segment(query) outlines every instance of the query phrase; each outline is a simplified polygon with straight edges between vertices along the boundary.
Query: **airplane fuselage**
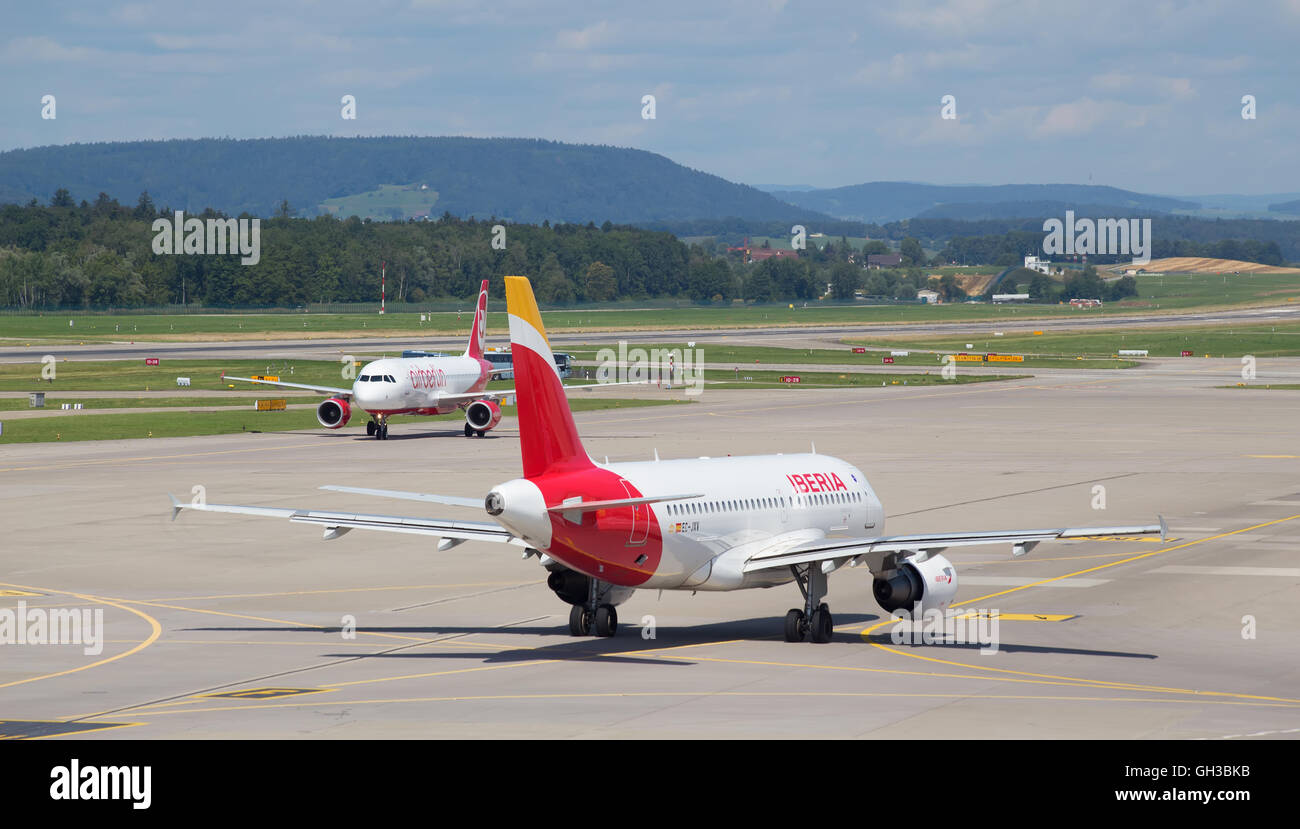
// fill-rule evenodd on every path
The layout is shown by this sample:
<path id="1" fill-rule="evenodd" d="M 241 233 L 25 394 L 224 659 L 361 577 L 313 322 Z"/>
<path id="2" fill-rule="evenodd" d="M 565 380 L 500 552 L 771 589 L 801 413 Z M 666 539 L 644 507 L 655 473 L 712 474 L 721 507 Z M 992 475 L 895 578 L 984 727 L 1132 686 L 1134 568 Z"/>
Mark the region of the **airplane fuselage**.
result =
<path id="1" fill-rule="evenodd" d="M 815 454 L 795 454 L 616 463 L 555 471 L 531 479 L 519 478 L 496 487 L 506 507 L 496 520 L 563 565 L 607 583 L 625 587 L 660 589 L 722 590 L 779 585 L 793 579 L 788 569 L 743 573 L 741 568 L 751 555 L 776 543 L 797 543 L 842 533 L 883 532 L 884 516 L 880 502 L 861 470 L 837 458 Z M 635 498 L 668 494 L 697 494 L 701 497 L 584 512 L 551 510 L 576 497 L 590 501 Z"/>
<path id="2" fill-rule="evenodd" d="M 417 414 L 422 415 L 445 414 L 456 410 L 463 401 L 441 401 L 444 396 L 478 392 L 485 389 L 491 376 L 492 365 L 484 359 L 466 356 L 417 358 L 389 358 L 373 361 L 364 366 L 353 383 L 353 400 L 358 407 L 373 415 Z"/>

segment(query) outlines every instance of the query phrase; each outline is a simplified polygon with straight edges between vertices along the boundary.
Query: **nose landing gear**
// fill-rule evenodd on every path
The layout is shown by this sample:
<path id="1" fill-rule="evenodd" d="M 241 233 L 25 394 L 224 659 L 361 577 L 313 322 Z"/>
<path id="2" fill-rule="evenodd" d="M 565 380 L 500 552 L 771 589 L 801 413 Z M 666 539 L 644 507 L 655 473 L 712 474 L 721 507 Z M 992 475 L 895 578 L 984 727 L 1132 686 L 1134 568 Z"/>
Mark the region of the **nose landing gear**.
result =
<path id="1" fill-rule="evenodd" d="M 377 420 L 372 420 L 368 422 L 366 428 L 368 436 L 372 436 L 379 440 L 386 440 L 388 437 L 388 426 L 386 417 L 381 415 Z"/>

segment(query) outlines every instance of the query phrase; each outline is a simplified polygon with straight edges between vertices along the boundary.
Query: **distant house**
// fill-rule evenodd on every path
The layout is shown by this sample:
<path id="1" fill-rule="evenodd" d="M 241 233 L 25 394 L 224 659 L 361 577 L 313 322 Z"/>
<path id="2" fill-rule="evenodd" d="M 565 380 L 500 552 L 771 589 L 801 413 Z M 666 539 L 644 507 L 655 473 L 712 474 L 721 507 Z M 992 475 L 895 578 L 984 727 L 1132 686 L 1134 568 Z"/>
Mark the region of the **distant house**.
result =
<path id="1" fill-rule="evenodd" d="M 778 249 L 763 247 L 752 247 L 747 236 L 742 246 L 727 247 L 728 253 L 742 253 L 742 261 L 748 264 L 772 258 L 798 258 L 798 253 L 792 250 Z"/>
<path id="2" fill-rule="evenodd" d="M 898 253 L 892 253 L 888 254 L 869 254 L 867 258 L 867 268 L 888 268 L 899 267 L 902 262 L 902 256 Z"/>
<path id="3" fill-rule="evenodd" d="M 917 293 L 917 298 L 921 301 L 928 304 L 939 304 L 939 296 L 938 292 L 930 290 L 919 290 Z"/>
<path id="4" fill-rule="evenodd" d="M 1052 264 L 1049 260 L 1041 259 L 1035 255 L 1028 255 L 1024 257 L 1023 268 L 1033 270 L 1047 275 L 1051 275 Z"/>

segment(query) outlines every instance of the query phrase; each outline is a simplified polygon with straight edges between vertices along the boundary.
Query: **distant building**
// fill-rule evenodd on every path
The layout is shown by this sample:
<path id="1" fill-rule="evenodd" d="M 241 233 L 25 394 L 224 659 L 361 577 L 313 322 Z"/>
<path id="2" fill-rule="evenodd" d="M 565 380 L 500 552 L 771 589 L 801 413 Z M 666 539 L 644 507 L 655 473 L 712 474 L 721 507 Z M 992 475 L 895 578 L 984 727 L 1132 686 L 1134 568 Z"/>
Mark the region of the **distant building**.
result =
<path id="1" fill-rule="evenodd" d="M 798 253 L 792 250 L 752 247 L 747 236 L 742 246 L 727 246 L 728 253 L 742 253 L 742 261 L 747 264 L 772 258 L 798 258 Z"/>
<path id="2" fill-rule="evenodd" d="M 1102 300 L 1098 299 L 1092 299 L 1076 298 L 1070 300 L 1069 303 L 1072 307 L 1081 308 L 1098 307 L 1102 307 Z"/>
<path id="3" fill-rule="evenodd" d="M 1046 275 L 1050 275 L 1052 271 L 1052 262 L 1042 259 L 1035 255 L 1024 256 L 1024 268 L 1042 273 Z"/>
<path id="4" fill-rule="evenodd" d="M 917 293 L 917 298 L 923 302 L 929 304 L 939 304 L 939 296 L 938 292 L 926 289 L 928 290 L 919 290 Z"/>
<path id="5" fill-rule="evenodd" d="M 992 300 L 995 304 L 1009 302 L 1021 302 L 1028 301 L 1029 297 L 1029 293 L 1017 293 L 1013 294 L 1005 293 L 992 295 Z"/>
<path id="6" fill-rule="evenodd" d="M 867 257 L 867 268 L 888 268 L 899 267 L 902 262 L 902 256 L 898 253 L 892 253 L 888 254 L 869 254 Z"/>

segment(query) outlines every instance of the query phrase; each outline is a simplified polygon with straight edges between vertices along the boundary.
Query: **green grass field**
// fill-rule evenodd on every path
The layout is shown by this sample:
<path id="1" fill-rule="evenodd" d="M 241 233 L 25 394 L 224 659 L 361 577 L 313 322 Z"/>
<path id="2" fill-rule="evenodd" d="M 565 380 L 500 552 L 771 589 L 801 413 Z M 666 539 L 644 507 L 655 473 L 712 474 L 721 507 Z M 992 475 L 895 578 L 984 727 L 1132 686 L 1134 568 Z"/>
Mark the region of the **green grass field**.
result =
<path id="1" fill-rule="evenodd" d="M 381 185 L 376 189 L 356 194 L 326 200 L 318 206 L 334 215 L 344 218 L 352 215 L 379 220 L 404 219 L 416 216 L 421 213 L 431 214 L 438 200 L 438 192 L 432 189 L 420 190 L 418 185 Z"/>
<path id="2" fill-rule="evenodd" d="M 816 302 L 758 306 L 587 309 L 546 311 L 543 316 L 547 330 L 570 332 L 654 329 L 708 329 L 1016 319 L 1070 320 L 1089 315 L 1116 315 L 1247 304 L 1300 302 L 1300 288 L 1294 275 L 1258 274 L 1222 277 L 1215 275 L 1139 276 L 1140 297 L 1084 311 L 1064 305 L 918 304 L 879 306 L 820 305 Z M 423 323 L 418 313 L 283 313 L 239 314 L 90 314 L 73 316 L 57 313 L 0 316 L 0 338 L 44 348 L 41 342 L 68 343 L 103 341 L 173 341 L 374 336 L 468 335 L 472 313 L 443 312 L 427 314 Z M 489 307 L 489 342 L 505 343 L 504 303 L 497 300 Z"/>
<path id="3" fill-rule="evenodd" d="M 283 432 L 312 429 L 325 433 L 329 431 L 320 426 L 311 410 L 257 412 L 250 410 L 230 412 L 185 412 L 72 415 L 28 418 L 6 422 L 0 440 L 0 445 L 16 443 L 156 438 L 241 433 Z M 682 404 L 682 401 L 663 399 L 579 399 L 570 402 L 573 411 L 582 411 Z M 436 427 L 431 422 L 443 421 L 449 431 L 458 431 L 463 415 L 458 413 L 435 417 L 398 417 L 391 420 L 395 433 L 405 428 L 414 433 Z M 362 436 L 367 418 L 354 416 L 348 426 L 336 431 Z M 507 416 L 515 416 L 515 407 L 502 407 Z"/>
<path id="4" fill-rule="evenodd" d="M 44 410 L 60 411 L 62 403 L 81 404 L 85 409 L 154 408 L 206 407 L 211 406 L 245 406 L 252 410 L 258 398 L 249 398 L 229 396 L 210 396 L 208 397 L 149 397 L 131 398 L 127 397 L 111 398 L 68 398 L 46 397 Z M 0 411 L 40 411 L 32 408 L 26 398 L 0 398 Z M 315 403 L 315 400 L 300 399 L 294 402 Z"/>
<path id="5" fill-rule="evenodd" d="M 262 398 L 313 394 L 306 392 L 225 379 L 221 377 L 223 371 L 230 376 L 276 376 L 282 381 L 345 389 L 350 389 L 359 367 L 354 367 L 351 377 L 343 377 L 344 363 L 327 361 L 185 360 L 162 360 L 160 366 L 146 366 L 143 361 L 55 361 L 52 381 L 41 377 L 46 365 L 35 355 L 30 363 L 0 364 L 0 391 L 45 392 L 48 399 L 54 399 L 60 391 L 113 391 L 117 392 L 177 390 L 179 397 L 184 395 L 183 389 L 237 391 Z M 504 389 L 513 387 L 512 379 L 489 382 L 488 389 Z M 190 377 L 190 387 L 177 387 L 177 377 Z M 567 378 L 566 385 L 583 384 L 581 378 Z"/>
<path id="6" fill-rule="evenodd" d="M 846 365 L 883 366 L 885 354 L 878 351 L 856 354 L 848 349 L 796 349 L 769 347 L 722 345 L 711 343 L 704 347 L 696 349 L 696 355 L 704 358 L 706 367 L 723 363 L 740 363 L 761 365 Z M 1007 364 L 1008 369 L 1067 367 L 1106 368 L 1126 368 L 1136 366 L 1134 360 L 1094 359 L 1077 360 L 1072 356 L 1067 358 L 1057 357 L 1027 357 L 1023 363 Z M 936 368 L 941 366 L 943 354 L 917 351 L 905 356 L 896 356 L 892 365 Z M 618 343 L 603 343 L 595 345 L 586 345 L 568 352 L 575 360 L 594 361 L 601 349 L 608 348 L 618 352 Z M 637 344 L 628 348 L 629 359 L 633 358 L 633 349 L 686 349 L 686 343 Z M 590 372 L 594 377 L 594 368 L 578 367 L 575 372 Z M 962 340 L 960 351 L 965 351 L 964 344 L 972 340 Z"/>
<path id="7" fill-rule="evenodd" d="M 234 376 L 274 375 L 285 381 L 350 389 L 353 381 L 342 376 L 343 363 L 320 361 L 275 362 L 246 360 L 162 360 L 160 366 L 146 366 L 143 361 L 57 361 L 53 363 L 54 380 L 42 379 L 42 372 L 46 364 L 41 361 L 42 355 L 34 354 L 30 363 L 0 365 L 0 391 L 42 391 L 53 398 L 60 391 L 156 391 L 176 389 L 182 397 L 185 392 L 175 384 L 177 377 L 189 377 L 191 385 L 187 388 L 205 390 L 228 390 L 231 385 L 237 390 L 262 397 L 281 396 L 281 391 L 271 387 L 259 387 L 255 384 L 223 381 L 220 377 L 222 371 Z"/>
<path id="8" fill-rule="evenodd" d="M 961 374 L 950 380 L 945 379 L 937 372 L 899 374 L 869 373 L 751 371 L 713 370 L 705 369 L 706 389 L 823 389 L 827 388 L 955 385 L 982 382 L 1023 379 L 1028 375 L 983 375 Z M 780 376 L 799 376 L 799 383 L 781 382 Z"/>
<path id="9" fill-rule="evenodd" d="M 1120 349 L 1147 349 L 1151 356 L 1179 356 L 1183 350 L 1191 350 L 1194 357 L 1239 357 L 1248 353 L 1259 357 L 1300 356 L 1300 321 L 1273 324 L 1200 326 L 1144 329 L 1140 331 L 1112 331 L 1048 333 L 1038 336 L 1016 333 L 1001 337 L 964 335 L 938 338 L 892 338 L 888 340 L 871 338 L 853 339 L 858 343 L 868 345 L 965 350 L 966 343 L 974 343 L 974 350 L 1044 355 L 1083 356 L 1113 355 Z"/>

